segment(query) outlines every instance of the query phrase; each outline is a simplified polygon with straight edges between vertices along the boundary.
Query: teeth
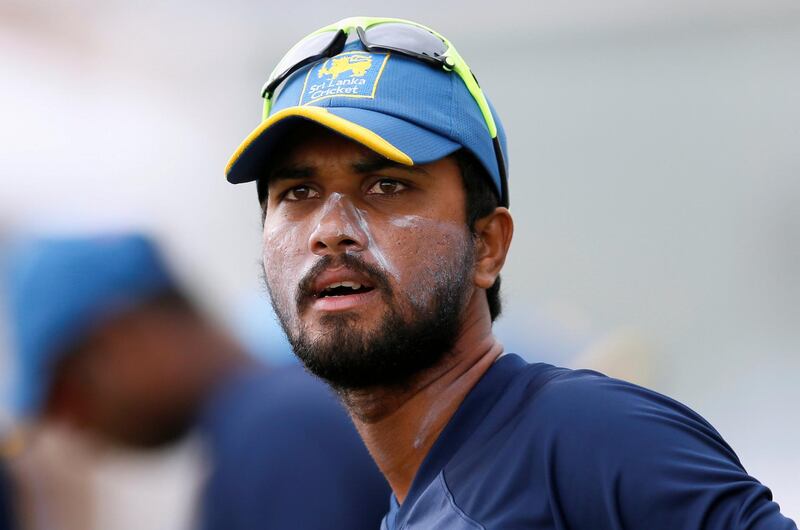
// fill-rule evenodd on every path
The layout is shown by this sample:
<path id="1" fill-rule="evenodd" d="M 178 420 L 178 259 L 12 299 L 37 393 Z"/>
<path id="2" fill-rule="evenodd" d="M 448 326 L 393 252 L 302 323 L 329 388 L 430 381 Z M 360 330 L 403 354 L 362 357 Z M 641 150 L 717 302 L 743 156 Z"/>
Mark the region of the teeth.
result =
<path id="1" fill-rule="evenodd" d="M 357 282 L 346 281 L 334 283 L 326 287 L 324 290 L 328 291 L 338 287 L 346 287 L 355 290 L 359 289 L 363 286 Z"/>

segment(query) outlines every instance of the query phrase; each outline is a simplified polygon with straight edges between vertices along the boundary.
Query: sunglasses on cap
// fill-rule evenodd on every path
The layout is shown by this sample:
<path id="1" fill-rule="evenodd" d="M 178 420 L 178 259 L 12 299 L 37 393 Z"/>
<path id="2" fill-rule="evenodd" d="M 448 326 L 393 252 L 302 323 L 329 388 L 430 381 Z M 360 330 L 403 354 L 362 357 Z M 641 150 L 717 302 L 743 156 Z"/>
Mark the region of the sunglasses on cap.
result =
<path id="1" fill-rule="evenodd" d="M 273 96 L 280 85 L 290 76 L 307 65 L 336 55 L 342 52 L 353 29 L 365 49 L 370 52 L 392 52 L 419 60 L 433 67 L 453 72 L 459 76 L 476 102 L 484 119 L 493 144 L 501 182 L 501 204 L 508 206 L 508 189 L 504 158 L 498 135 L 497 127 L 488 102 L 473 73 L 453 45 L 443 36 L 429 28 L 411 21 L 393 18 L 352 17 L 322 28 L 303 38 L 286 53 L 272 72 L 261 90 L 264 99 L 263 118 L 268 118 L 271 109 Z"/>

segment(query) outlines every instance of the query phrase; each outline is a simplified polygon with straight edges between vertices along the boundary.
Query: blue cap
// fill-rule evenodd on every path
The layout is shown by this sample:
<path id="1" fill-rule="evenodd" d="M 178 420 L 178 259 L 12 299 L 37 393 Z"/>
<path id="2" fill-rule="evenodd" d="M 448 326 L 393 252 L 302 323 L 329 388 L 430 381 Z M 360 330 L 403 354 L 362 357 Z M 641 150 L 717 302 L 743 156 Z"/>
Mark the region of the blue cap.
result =
<path id="1" fill-rule="evenodd" d="M 17 364 L 17 382 L 15 390 L 15 406 L 19 414 L 26 416 L 39 412 L 51 383 L 56 363 L 90 331 L 104 321 L 175 285 L 153 243 L 144 236 L 129 234 L 90 237 L 38 238 L 16 244 L 9 254 L 7 284 L 11 330 L 16 340 Z"/>
<path id="2" fill-rule="evenodd" d="M 407 165 L 430 163 L 451 154 L 462 147 L 472 152 L 490 175 L 499 197 L 503 198 L 503 187 L 493 142 L 480 108 L 463 81 L 456 73 L 434 68 L 419 60 L 395 53 L 365 51 L 359 41 L 348 43 L 341 54 L 307 66 L 290 76 L 276 95 L 269 115 L 242 143 L 231 158 L 226 169 L 228 181 L 234 183 L 253 181 L 261 176 L 277 142 L 296 120 L 308 120 L 317 123 L 360 143 L 391 160 Z M 503 153 L 507 153 L 505 133 L 501 122 L 492 106 L 492 113 L 498 129 L 498 137 Z"/>

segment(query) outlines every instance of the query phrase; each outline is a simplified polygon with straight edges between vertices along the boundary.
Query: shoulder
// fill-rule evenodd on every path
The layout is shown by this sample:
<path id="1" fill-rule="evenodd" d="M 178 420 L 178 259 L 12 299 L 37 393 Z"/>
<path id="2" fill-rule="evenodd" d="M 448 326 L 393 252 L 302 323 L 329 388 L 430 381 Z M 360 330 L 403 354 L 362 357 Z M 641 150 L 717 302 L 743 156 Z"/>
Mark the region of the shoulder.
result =
<path id="1" fill-rule="evenodd" d="M 531 401 L 539 407 L 538 412 L 565 413 L 577 414 L 581 417 L 597 415 L 612 415 L 644 406 L 657 409 L 676 409 L 683 413 L 702 419 L 690 409 L 673 399 L 654 391 L 623 380 L 613 378 L 592 370 L 563 368 L 540 363 L 527 365 L 521 375 L 522 381 L 529 385 L 536 394 L 530 394 Z M 541 384 L 531 386 L 530 383 L 538 379 L 543 379 Z"/>
<path id="2" fill-rule="evenodd" d="M 627 527 L 670 528 L 706 527 L 711 528 L 744 528 L 754 521 L 782 519 L 768 489 L 747 474 L 735 453 L 716 430 L 696 412 L 675 400 L 654 391 L 591 371 L 562 369 L 547 381 L 526 404 L 526 421 L 536 426 L 527 441 L 539 456 L 551 496 L 559 500 L 556 508 L 574 522 L 597 520 L 622 520 Z M 739 521 L 729 527 L 723 521 Z"/>
<path id="3" fill-rule="evenodd" d="M 575 499 L 595 499 L 603 497 L 599 492 L 621 487 L 634 498 L 645 492 L 657 494 L 661 485 L 674 483 L 673 479 L 707 481 L 713 469 L 716 480 L 746 477 L 746 473 L 734 451 L 708 422 L 688 407 L 671 398 L 654 391 L 592 371 L 560 368 L 539 364 L 522 366 L 506 393 L 504 411 L 513 410 L 503 421 L 511 450 L 536 470 L 546 475 L 549 487 Z"/>
<path id="4" fill-rule="evenodd" d="M 729 452 L 731 457 L 735 456 L 716 430 L 701 416 L 685 405 L 669 397 L 649 389 L 590 370 L 574 370 L 543 365 L 528 365 L 522 378 L 529 388 L 524 409 L 525 415 L 556 437 L 588 436 L 596 442 L 606 441 L 613 442 L 613 447 L 625 446 L 624 440 L 635 440 L 638 444 L 649 440 L 662 444 L 675 436 L 681 438 L 685 436 L 713 440 L 719 444 L 718 449 Z M 541 378 L 546 379 L 539 384 L 529 384 Z"/>

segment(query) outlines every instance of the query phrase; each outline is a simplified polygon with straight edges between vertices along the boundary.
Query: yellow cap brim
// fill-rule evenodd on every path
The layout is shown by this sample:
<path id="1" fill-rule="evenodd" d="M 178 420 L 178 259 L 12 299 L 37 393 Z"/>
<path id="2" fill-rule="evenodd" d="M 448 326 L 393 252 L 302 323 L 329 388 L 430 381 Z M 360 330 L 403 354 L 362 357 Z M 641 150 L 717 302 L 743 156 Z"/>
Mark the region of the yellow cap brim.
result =
<path id="1" fill-rule="evenodd" d="M 326 108 L 313 106 L 297 106 L 281 110 L 270 116 L 248 135 L 231 157 L 226 167 L 226 175 L 229 182 L 234 183 L 248 182 L 256 179 L 258 175 L 237 174 L 237 166 L 248 165 L 239 163 L 253 151 L 256 142 L 264 136 L 270 128 L 281 122 L 290 118 L 302 118 L 317 123 L 361 144 L 375 152 L 391 160 L 404 165 L 413 165 L 414 161 L 409 156 L 382 137 L 371 130 L 329 112 Z"/>

